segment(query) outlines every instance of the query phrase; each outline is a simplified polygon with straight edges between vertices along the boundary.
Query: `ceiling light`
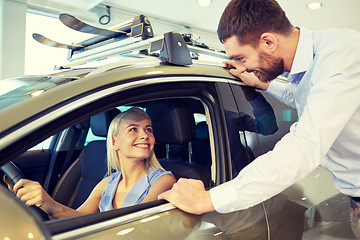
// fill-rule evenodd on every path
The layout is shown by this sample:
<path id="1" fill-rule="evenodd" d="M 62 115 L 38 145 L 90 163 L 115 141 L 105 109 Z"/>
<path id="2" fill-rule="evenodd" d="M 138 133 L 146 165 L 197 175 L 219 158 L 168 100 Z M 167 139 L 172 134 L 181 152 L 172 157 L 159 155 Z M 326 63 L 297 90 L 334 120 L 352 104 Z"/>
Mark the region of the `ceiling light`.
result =
<path id="1" fill-rule="evenodd" d="M 309 9 L 314 10 L 320 9 L 322 7 L 322 3 L 318 2 L 310 2 L 312 3 L 308 3 L 307 6 Z"/>
<path id="2" fill-rule="evenodd" d="M 204 7 L 206 7 L 210 5 L 211 4 L 211 0 L 197 0 L 198 5 Z"/>
<path id="3" fill-rule="evenodd" d="M 104 25 L 108 24 L 111 20 L 110 11 L 110 7 L 108 6 L 97 6 L 95 10 L 96 15 L 100 24 Z"/>

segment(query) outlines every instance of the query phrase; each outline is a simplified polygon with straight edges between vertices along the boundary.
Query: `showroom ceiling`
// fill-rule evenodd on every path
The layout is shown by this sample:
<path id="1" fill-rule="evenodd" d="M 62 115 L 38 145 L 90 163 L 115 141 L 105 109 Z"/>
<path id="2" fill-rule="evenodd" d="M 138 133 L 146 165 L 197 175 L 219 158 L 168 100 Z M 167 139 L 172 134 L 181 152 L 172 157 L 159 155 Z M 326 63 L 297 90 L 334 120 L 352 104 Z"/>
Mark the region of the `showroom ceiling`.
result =
<path id="1" fill-rule="evenodd" d="M 125 12 L 129 12 L 135 15 L 142 14 L 155 19 L 169 23 L 187 26 L 193 29 L 201 30 L 212 33 L 215 33 L 218 21 L 222 12 L 229 0 L 212 0 L 212 4 L 207 7 L 200 7 L 195 0 L 102 0 L 15 0 L 25 2 L 31 7 L 40 10 L 50 11 L 54 13 L 59 12 L 68 12 L 83 18 L 96 19 L 89 15 L 95 15 L 93 8 L 99 4 L 111 6 L 116 15 L 118 10 Z M 312 0 L 278 0 L 281 5 L 294 25 L 303 26 L 316 30 L 319 29 L 333 27 L 344 27 L 356 29 L 360 31 L 360 14 L 357 13 L 360 8 L 360 0 L 319 0 L 323 6 L 317 10 L 311 10 L 306 6 Z"/>
<path id="2" fill-rule="evenodd" d="M 196 0 L 135 0 L 131 1 L 108 0 L 103 3 L 136 12 L 143 12 L 149 15 L 156 16 L 160 18 L 171 19 L 177 22 L 182 22 L 192 27 L 203 29 L 209 31 L 216 31 L 217 25 L 222 12 L 229 0 L 212 0 L 212 4 L 207 7 L 201 7 L 197 5 Z M 320 0 L 324 6 L 317 10 L 311 10 L 306 6 L 312 0 L 277 0 L 281 5 L 294 25 L 301 25 L 315 30 L 327 27 L 343 27 L 356 28 L 360 31 L 360 15 L 358 11 L 360 8 L 360 0 Z"/>
<path id="3" fill-rule="evenodd" d="M 48 10 L 55 9 L 62 11 L 77 13 L 83 16 L 91 9 L 99 4 L 103 4 L 123 10 L 132 12 L 136 14 L 144 14 L 150 17 L 181 24 L 193 28 L 215 33 L 219 17 L 229 0 L 212 0 L 212 4 L 207 7 L 198 6 L 195 0 L 101 0 L 20 0 L 38 8 L 41 7 Z M 281 5 L 294 25 L 304 26 L 313 29 L 318 29 L 332 27 L 346 27 L 360 30 L 360 14 L 357 13 L 360 8 L 360 0 L 319 0 L 324 5 L 319 10 L 311 10 L 307 8 L 307 4 L 312 0 L 278 0 Z"/>

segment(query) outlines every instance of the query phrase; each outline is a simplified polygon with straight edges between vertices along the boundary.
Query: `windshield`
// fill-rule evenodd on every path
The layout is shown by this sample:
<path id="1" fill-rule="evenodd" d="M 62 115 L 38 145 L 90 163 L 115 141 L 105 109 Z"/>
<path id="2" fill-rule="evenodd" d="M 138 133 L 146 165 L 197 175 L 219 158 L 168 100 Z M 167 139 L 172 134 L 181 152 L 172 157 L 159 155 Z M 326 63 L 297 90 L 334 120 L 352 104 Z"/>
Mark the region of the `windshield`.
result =
<path id="1" fill-rule="evenodd" d="M 60 84 L 70 81 L 74 80 L 75 78 L 62 77 L 52 76 L 26 76 L 22 77 L 14 78 L 10 79 L 0 80 L 0 110 L 4 110 L 4 109 L 20 102 L 24 101 L 29 98 L 35 97 L 48 90 Z"/>

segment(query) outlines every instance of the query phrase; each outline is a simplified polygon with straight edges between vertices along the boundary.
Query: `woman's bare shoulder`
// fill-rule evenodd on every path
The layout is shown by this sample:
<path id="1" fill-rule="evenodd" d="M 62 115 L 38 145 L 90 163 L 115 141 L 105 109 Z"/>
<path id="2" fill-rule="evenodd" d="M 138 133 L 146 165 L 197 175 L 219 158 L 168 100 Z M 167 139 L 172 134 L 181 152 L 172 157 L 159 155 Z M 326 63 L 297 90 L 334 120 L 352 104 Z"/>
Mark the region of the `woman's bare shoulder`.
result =
<path id="1" fill-rule="evenodd" d="M 93 192 L 96 193 L 97 193 L 101 195 L 104 190 L 107 183 L 110 177 L 109 175 L 108 177 L 106 177 L 103 179 L 94 187 Z"/>

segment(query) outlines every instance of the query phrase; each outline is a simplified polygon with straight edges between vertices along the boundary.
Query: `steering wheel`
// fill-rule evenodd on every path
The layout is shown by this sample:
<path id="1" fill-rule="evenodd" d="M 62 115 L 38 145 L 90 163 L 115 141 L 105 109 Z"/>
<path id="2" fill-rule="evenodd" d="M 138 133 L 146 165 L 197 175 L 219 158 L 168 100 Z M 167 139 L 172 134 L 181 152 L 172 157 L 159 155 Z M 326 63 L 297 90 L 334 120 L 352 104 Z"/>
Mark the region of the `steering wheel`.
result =
<path id="1" fill-rule="evenodd" d="M 12 162 L 11 161 L 6 164 L 2 166 L 1 165 L 1 169 L 7 176 L 11 181 L 14 184 L 16 184 L 19 180 L 24 178 L 24 176 L 17 166 Z M 49 220 L 50 220 L 48 214 L 40 208 L 36 206 L 31 206 L 29 207 L 40 215 L 40 216 L 44 221 Z"/>

